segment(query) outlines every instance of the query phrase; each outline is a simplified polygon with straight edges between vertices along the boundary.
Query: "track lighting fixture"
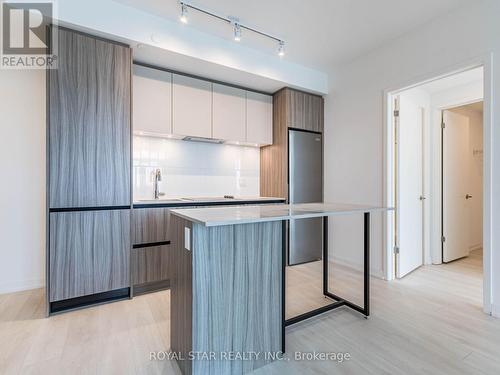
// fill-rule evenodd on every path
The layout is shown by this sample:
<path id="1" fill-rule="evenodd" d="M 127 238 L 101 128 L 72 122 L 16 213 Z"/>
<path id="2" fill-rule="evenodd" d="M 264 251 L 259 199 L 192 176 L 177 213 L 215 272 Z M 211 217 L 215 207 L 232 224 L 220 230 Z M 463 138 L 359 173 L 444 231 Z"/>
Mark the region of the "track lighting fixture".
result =
<path id="1" fill-rule="evenodd" d="M 181 2 L 181 10 L 180 21 L 185 24 L 188 22 L 188 10 L 187 5 Z"/>
<path id="2" fill-rule="evenodd" d="M 199 12 L 230 24 L 234 26 L 234 40 L 239 42 L 241 39 L 242 28 L 252 32 L 271 39 L 278 42 L 278 55 L 282 58 L 285 54 L 285 42 L 281 39 L 264 32 L 258 30 L 249 26 L 244 25 L 240 23 L 238 18 L 232 17 L 228 17 L 220 15 L 205 9 L 199 7 L 192 4 L 187 3 L 183 1 L 179 1 L 181 9 L 180 21 L 184 23 L 188 23 L 188 8 Z"/>

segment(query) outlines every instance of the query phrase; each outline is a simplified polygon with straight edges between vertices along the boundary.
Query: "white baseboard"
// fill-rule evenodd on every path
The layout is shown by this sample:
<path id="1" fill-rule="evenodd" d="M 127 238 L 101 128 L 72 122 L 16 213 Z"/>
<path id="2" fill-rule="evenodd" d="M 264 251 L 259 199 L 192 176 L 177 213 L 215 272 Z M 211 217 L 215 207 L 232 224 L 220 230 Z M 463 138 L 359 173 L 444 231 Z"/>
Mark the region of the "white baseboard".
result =
<path id="1" fill-rule="evenodd" d="M 491 314 L 493 317 L 500 318 L 500 305 L 491 304 Z"/>
<path id="2" fill-rule="evenodd" d="M 41 288 L 45 286 L 45 279 L 35 278 L 37 279 L 18 280 L 14 281 L 10 281 L 4 282 L 0 284 L 0 294 L 12 293 L 22 291 Z"/>
<path id="3" fill-rule="evenodd" d="M 482 244 L 477 244 L 469 247 L 469 251 L 473 251 L 483 249 L 483 244 L 481 243 Z"/>
<path id="4" fill-rule="evenodd" d="M 370 271 L 370 275 L 373 277 L 384 280 L 386 280 L 385 273 L 382 269 L 373 269 L 373 267 Z"/>
<path id="5" fill-rule="evenodd" d="M 363 272 L 363 265 L 352 261 L 348 259 L 337 257 L 334 256 L 332 260 L 335 263 L 339 265 L 354 269 L 355 270 L 359 272 Z M 382 269 L 378 269 L 370 268 L 370 274 L 373 278 L 374 277 L 382 279 L 385 279 L 385 275 Z"/>

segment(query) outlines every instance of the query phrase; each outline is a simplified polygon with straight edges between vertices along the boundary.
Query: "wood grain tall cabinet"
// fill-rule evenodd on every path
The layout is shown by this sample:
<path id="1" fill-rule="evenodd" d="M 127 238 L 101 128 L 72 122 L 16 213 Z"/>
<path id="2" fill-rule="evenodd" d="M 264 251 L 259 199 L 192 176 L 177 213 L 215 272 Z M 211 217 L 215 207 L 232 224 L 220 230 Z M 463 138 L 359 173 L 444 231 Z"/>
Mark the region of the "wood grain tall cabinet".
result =
<path id="1" fill-rule="evenodd" d="M 48 211 L 47 290 L 49 314 L 95 303 L 128 297 L 130 293 L 130 254 L 131 166 L 131 126 L 130 122 L 131 92 L 131 49 L 125 45 L 64 28 L 58 28 L 58 69 L 48 71 L 47 78 L 47 148 L 47 193 Z"/>
<path id="2" fill-rule="evenodd" d="M 323 133 L 324 125 L 324 100 L 322 96 L 307 93 L 289 88 L 284 88 L 273 95 L 273 143 L 272 145 L 261 148 L 260 168 L 260 195 L 265 196 L 281 197 L 288 200 L 288 129 L 291 128 L 320 133 Z"/>

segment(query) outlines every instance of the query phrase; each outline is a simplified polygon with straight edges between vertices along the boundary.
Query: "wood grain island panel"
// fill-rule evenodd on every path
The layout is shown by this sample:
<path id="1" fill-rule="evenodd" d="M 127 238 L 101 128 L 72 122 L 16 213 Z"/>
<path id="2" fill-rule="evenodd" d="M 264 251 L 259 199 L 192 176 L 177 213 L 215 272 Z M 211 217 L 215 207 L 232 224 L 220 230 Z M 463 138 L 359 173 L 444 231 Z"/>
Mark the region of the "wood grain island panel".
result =
<path id="1" fill-rule="evenodd" d="M 215 353 L 216 360 L 196 359 L 192 361 L 178 361 L 183 374 L 244 374 L 269 363 L 271 359 L 262 357 L 258 360 L 224 360 L 224 353 L 280 353 L 282 343 L 282 291 L 281 278 L 282 256 L 282 222 L 274 222 L 208 227 L 172 215 L 171 220 L 173 228 L 173 269 L 171 314 L 172 324 L 171 347 L 174 352 L 182 352 L 186 358 L 190 351 L 197 353 Z M 185 227 L 190 228 L 190 250 L 186 250 Z"/>

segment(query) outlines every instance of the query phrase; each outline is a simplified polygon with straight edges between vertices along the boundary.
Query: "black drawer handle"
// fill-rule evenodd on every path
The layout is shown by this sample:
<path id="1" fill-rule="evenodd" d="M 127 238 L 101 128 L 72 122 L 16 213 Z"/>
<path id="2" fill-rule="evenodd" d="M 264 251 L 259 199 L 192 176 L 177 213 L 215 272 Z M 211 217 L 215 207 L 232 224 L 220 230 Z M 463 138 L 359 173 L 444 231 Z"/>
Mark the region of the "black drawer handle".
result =
<path id="1" fill-rule="evenodd" d="M 133 249 L 144 248 L 148 247 L 152 247 L 168 245 L 170 244 L 170 241 L 162 241 L 158 242 L 146 243 L 139 244 L 135 244 L 133 245 Z"/>

